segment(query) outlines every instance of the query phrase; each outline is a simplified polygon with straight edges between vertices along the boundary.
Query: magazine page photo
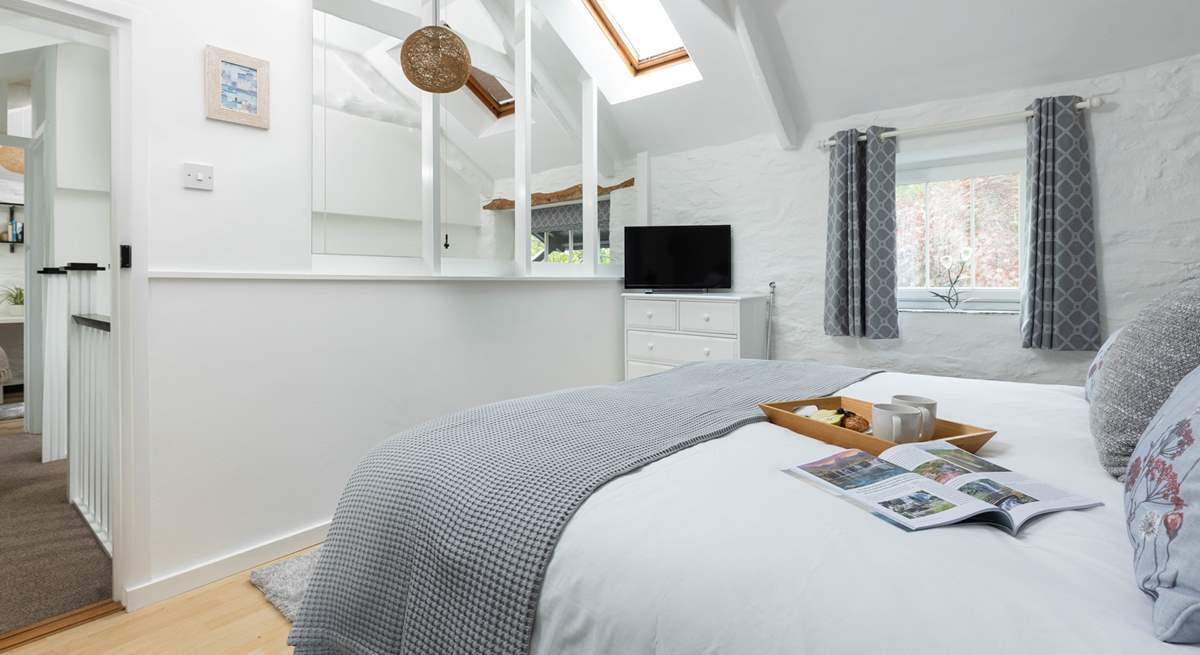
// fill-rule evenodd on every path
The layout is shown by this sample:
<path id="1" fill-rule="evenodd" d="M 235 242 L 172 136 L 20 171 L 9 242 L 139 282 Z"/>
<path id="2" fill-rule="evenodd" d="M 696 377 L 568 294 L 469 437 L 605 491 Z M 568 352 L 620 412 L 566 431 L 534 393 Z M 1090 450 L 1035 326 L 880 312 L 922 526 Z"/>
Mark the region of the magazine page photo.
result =
<path id="1" fill-rule="evenodd" d="M 848 450 L 786 470 L 788 474 L 815 483 L 833 493 L 842 495 L 885 519 L 911 530 L 916 530 L 958 522 L 984 512 L 995 511 L 994 507 L 971 496 L 941 485 L 929 478 L 912 472 L 860 450 Z"/>

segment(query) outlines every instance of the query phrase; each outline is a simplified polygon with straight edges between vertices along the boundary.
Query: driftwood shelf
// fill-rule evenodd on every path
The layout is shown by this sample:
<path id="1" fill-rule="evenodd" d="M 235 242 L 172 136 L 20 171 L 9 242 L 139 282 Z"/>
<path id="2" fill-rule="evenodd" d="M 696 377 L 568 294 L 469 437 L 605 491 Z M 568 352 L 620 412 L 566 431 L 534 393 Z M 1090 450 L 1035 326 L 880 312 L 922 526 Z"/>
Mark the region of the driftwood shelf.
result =
<path id="1" fill-rule="evenodd" d="M 531 206 L 535 207 L 543 205 L 582 200 L 582 184 L 578 184 L 556 191 L 543 193 L 537 192 L 531 194 L 532 201 Z M 515 208 L 515 200 L 503 198 L 496 198 L 483 206 L 483 210 L 510 210 Z M 604 196 L 615 190 L 633 187 L 635 183 L 635 178 L 630 178 L 619 183 L 609 186 L 598 186 L 598 196 Z"/>

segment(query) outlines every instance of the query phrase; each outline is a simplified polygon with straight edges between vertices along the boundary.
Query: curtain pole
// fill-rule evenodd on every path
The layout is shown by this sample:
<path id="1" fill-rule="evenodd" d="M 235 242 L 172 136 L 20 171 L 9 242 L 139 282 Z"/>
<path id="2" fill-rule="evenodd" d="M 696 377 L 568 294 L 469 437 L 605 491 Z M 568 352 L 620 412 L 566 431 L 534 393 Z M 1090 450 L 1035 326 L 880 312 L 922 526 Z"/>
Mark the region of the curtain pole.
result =
<path id="1" fill-rule="evenodd" d="M 1021 120 L 1034 116 L 1034 111 L 1021 111 L 978 118 L 907 129 L 893 130 L 880 134 L 881 138 L 893 138 L 901 136 L 912 136 L 965 129 Z M 1104 101 L 1102 97 L 1096 96 L 1084 100 L 1076 104 L 1076 108 L 1082 110 L 1096 108 L 1102 106 Z M 833 146 L 835 142 L 831 140 L 817 142 L 818 150 L 825 150 Z M 863 135 L 858 137 L 858 141 L 866 141 L 867 137 Z"/>

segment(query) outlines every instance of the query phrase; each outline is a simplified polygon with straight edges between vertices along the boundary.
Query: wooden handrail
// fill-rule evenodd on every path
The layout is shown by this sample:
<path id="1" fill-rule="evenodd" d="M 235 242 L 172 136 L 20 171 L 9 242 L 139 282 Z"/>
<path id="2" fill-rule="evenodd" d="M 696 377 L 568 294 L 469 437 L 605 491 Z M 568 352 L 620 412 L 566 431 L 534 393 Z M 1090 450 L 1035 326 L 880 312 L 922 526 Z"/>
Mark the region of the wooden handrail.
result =
<path id="1" fill-rule="evenodd" d="M 109 316 L 96 314 L 77 314 L 72 317 L 74 322 L 79 325 L 107 332 L 111 332 L 111 320 Z"/>

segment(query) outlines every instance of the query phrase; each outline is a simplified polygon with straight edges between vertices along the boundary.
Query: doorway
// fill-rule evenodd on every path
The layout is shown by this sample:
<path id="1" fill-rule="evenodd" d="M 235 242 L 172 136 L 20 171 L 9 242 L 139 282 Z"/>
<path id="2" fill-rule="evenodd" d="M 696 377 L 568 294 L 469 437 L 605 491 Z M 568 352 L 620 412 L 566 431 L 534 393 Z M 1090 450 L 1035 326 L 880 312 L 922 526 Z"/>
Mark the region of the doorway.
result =
<path id="1" fill-rule="evenodd" d="M 112 262 L 112 136 L 109 38 L 32 15 L 0 9 L 0 394 L 0 578 L 6 587 L 0 597 L 0 648 L 78 617 L 93 616 L 120 608 L 113 601 L 113 483 L 117 466 L 113 415 L 118 400 L 110 390 L 114 347 L 111 338 Z"/>

